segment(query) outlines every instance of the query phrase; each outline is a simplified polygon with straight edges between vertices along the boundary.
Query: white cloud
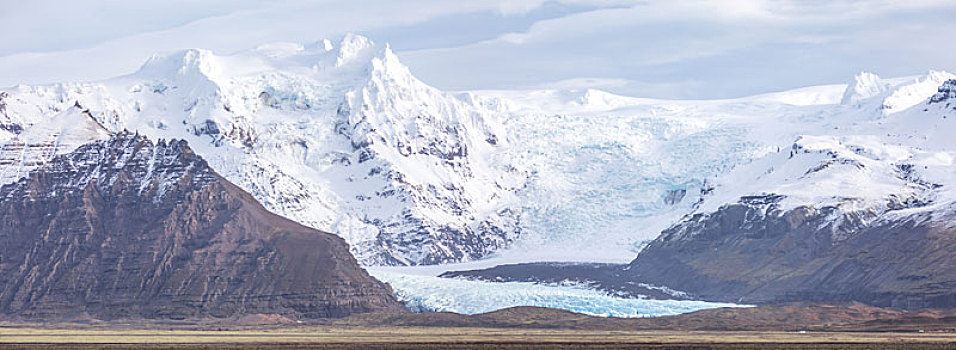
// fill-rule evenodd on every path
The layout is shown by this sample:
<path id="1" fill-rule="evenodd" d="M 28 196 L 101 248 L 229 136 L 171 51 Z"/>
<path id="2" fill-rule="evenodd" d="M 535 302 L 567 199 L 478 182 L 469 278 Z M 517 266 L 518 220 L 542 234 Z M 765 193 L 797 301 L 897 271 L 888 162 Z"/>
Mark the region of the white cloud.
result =
<path id="1" fill-rule="evenodd" d="M 449 90 L 533 87 L 551 82 L 614 81 L 627 83 L 607 86 L 610 91 L 659 97 L 729 97 L 799 86 L 843 81 L 859 70 L 873 70 L 887 76 L 908 75 L 932 69 L 956 69 L 956 49 L 947 42 L 956 32 L 956 2 L 948 0 L 526 0 L 466 1 L 426 0 L 393 1 L 389 0 L 279 0 L 266 2 L 255 0 L 157 0 L 132 2 L 120 0 L 41 0 L 9 3 L 0 14 L 0 32 L 8 33 L 0 50 L 0 85 L 105 78 L 134 70 L 152 53 L 190 47 L 202 47 L 226 53 L 273 41 L 309 42 L 351 31 L 389 37 L 402 59 L 425 81 Z M 427 40 L 430 35 L 445 35 L 443 40 Z M 488 21 L 501 21 L 507 25 L 486 25 Z"/>
<path id="2" fill-rule="evenodd" d="M 954 34 L 951 22 L 956 13 L 956 2 L 932 0 L 916 1 L 857 0 L 829 1 L 733 0 L 718 1 L 696 0 L 670 0 L 639 3 L 625 8 L 599 9 L 536 22 L 523 32 L 504 33 L 495 39 L 464 46 L 417 51 L 405 54 L 411 64 L 433 67 L 422 74 L 424 80 L 455 89 L 467 89 L 469 82 L 457 76 L 452 82 L 442 79 L 453 66 L 473 66 L 492 61 L 497 63 L 487 70 L 475 69 L 472 85 L 486 87 L 498 82 L 499 87 L 533 85 L 532 80 L 551 81 L 593 76 L 639 81 L 643 84 L 663 84 L 673 81 L 696 81 L 700 83 L 674 95 L 663 93 L 650 95 L 657 97 L 730 97 L 804 85 L 840 82 L 861 69 L 875 69 L 888 75 L 912 74 L 930 69 L 951 69 L 956 67 L 956 49 L 942 43 L 943 37 Z M 616 88 L 615 92 L 630 93 L 648 90 L 629 86 Z M 893 48 L 907 48 L 910 52 L 893 52 Z M 920 57 L 911 57 L 913 52 L 920 52 Z"/>
<path id="3" fill-rule="evenodd" d="M 542 5 L 542 0 L 449 1 L 441 0 L 413 0 L 401 1 L 379 0 L 329 0 L 321 1 L 299 0 L 260 1 L 250 0 L 214 0 L 208 1 L 174 0 L 131 1 L 117 0 L 69 1 L 65 0 L 38 0 L 5 5 L 0 15 L 0 32 L 9 33 L 0 52 L 0 85 L 68 80 L 104 78 L 131 71 L 153 53 L 196 47 L 211 49 L 218 52 L 231 52 L 275 41 L 309 42 L 350 32 L 363 32 L 413 25 L 436 18 L 486 12 L 510 16 L 528 12 Z"/>

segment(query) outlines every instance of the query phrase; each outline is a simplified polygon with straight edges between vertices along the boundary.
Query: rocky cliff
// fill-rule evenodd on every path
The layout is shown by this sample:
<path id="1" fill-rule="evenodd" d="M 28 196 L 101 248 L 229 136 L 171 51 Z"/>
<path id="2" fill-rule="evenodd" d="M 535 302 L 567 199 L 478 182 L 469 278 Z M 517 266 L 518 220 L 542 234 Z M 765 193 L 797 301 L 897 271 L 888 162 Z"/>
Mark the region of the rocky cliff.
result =
<path id="1" fill-rule="evenodd" d="M 691 293 L 698 298 L 760 304 L 794 301 L 812 301 L 835 302 L 855 301 L 877 306 L 913 309 L 956 306 L 956 272 L 951 267 L 956 265 L 956 230 L 951 223 L 956 214 L 954 209 L 909 215 L 891 215 L 869 225 L 861 225 L 866 219 L 859 217 L 845 217 L 840 221 L 859 223 L 847 238 L 832 234 L 835 208 L 800 207 L 789 211 L 777 211 L 772 204 L 763 207 L 740 203 L 726 206 L 711 215 L 696 217 L 666 231 L 646 248 L 627 268 L 628 279 L 661 285 Z"/>
<path id="2" fill-rule="evenodd" d="M 89 316 L 102 319 L 227 317 L 250 313 L 274 313 L 299 318 L 320 318 L 399 308 L 388 287 L 370 277 L 350 254 L 347 244 L 336 236 L 301 225 L 268 212 L 249 195 L 213 171 L 184 141 L 152 142 L 142 136 L 123 132 L 107 140 L 84 145 L 72 152 L 57 156 L 25 177 L 0 189 L 0 314 L 39 319 Z"/>

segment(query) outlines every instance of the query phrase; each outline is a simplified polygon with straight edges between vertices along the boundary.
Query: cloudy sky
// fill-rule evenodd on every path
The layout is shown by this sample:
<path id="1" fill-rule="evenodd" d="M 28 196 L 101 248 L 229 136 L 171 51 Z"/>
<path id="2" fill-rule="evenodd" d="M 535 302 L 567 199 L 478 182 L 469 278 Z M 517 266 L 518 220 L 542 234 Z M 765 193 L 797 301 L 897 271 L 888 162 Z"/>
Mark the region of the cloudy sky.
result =
<path id="1" fill-rule="evenodd" d="M 0 86 L 70 80 L 96 80 L 132 72 L 151 54 L 185 48 L 208 48 L 222 55 L 274 41 L 312 42 L 353 32 L 390 44 L 417 77 L 434 86 L 447 90 L 593 87 L 631 96 L 671 98 L 712 98 L 735 97 L 805 86 L 847 82 L 857 71 L 871 71 L 886 77 L 917 75 L 933 69 L 956 71 L 956 0 L 538 0 L 203 0 L 41 0 L 21 1 L 5 0 L 0 15 Z"/>

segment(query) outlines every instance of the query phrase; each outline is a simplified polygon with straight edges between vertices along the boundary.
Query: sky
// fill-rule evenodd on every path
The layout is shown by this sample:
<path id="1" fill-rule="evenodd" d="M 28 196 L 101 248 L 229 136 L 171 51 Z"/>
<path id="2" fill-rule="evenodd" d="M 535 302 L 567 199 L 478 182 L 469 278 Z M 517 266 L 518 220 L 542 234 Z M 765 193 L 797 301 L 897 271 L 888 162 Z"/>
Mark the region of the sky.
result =
<path id="1" fill-rule="evenodd" d="M 956 71 L 956 0 L 500 0 L 136 0 L 1 0 L 0 86 L 104 79 L 133 72 L 152 54 L 188 48 L 205 48 L 224 55 L 278 41 L 309 43 L 354 32 L 389 45 L 419 79 L 443 90 L 515 89 L 571 89 L 594 88 L 637 97 L 692 99 L 731 98 L 808 86 L 848 82 L 857 72 L 868 71 L 887 77 L 917 75 L 932 70 Z"/>

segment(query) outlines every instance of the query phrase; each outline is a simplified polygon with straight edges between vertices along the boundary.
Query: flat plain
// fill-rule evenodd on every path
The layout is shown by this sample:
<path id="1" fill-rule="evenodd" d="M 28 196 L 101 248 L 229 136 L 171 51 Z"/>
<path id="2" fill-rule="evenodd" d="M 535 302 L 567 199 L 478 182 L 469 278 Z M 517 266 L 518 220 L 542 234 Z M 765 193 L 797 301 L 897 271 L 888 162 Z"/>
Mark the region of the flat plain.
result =
<path id="1" fill-rule="evenodd" d="M 436 327 L 350 327 L 304 326 L 266 329 L 207 330 L 112 328 L 48 328 L 6 327 L 0 328 L 0 348 L 41 349 L 112 348 L 116 349 L 131 348 L 257 349 L 261 348 L 368 349 L 479 349 L 596 348 L 699 349 L 903 349 L 956 349 L 956 333 L 941 332 L 783 332 L 727 331 L 592 331 L 549 329 Z"/>

